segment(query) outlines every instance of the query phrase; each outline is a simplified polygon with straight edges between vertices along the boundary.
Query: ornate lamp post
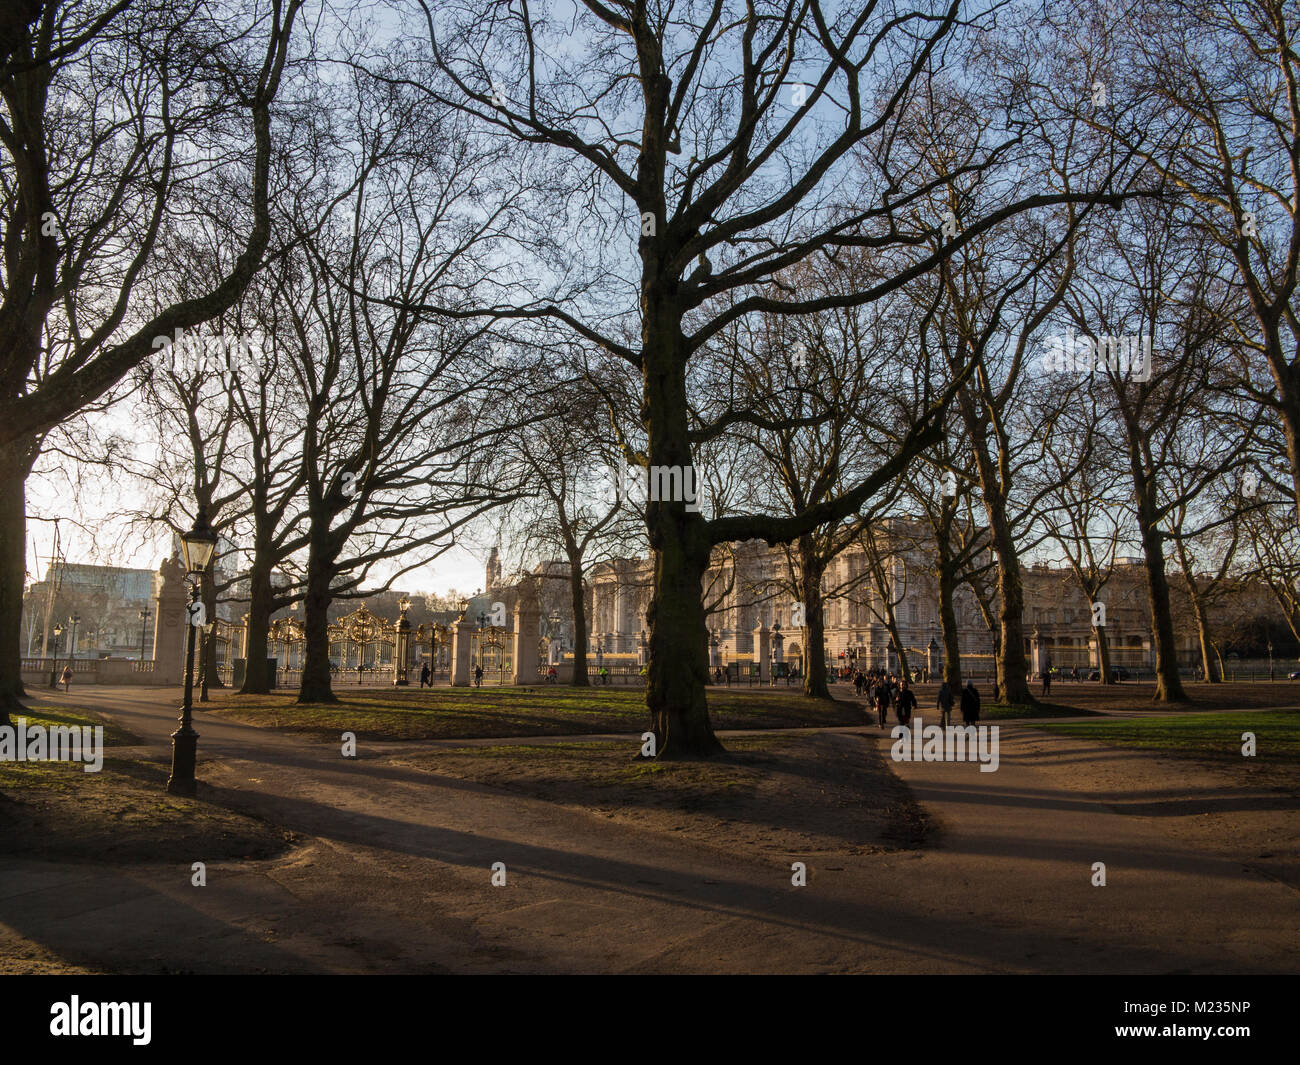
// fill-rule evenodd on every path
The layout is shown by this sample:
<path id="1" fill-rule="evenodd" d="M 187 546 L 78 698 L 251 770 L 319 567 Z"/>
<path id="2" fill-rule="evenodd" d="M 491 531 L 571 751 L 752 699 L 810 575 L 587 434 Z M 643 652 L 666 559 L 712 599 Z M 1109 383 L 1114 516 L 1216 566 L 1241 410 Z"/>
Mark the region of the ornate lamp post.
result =
<path id="1" fill-rule="evenodd" d="M 399 617 L 395 625 L 394 670 L 394 686 L 410 686 L 407 674 L 409 645 L 411 630 L 411 625 L 407 615 L 411 601 L 403 595 L 399 601 Z"/>
<path id="2" fill-rule="evenodd" d="M 184 695 L 179 728 L 172 734 L 173 746 L 172 770 L 165 789 L 170 793 L 193 796 L 196 788 L 195 773 L 198 735 L 192 726 L 193 678 L 196 621 L 200 616 L 200 580 L 212 560 L 218 537 L 208 523 L 206 509 L 200 506 L 194 527 L 181 537 L 185 566 L 192 578 L 190 602 L 187 611 L 186 663 Z"/>
<path id="3" fill-rule="evenodd" d="M 146 633 L 146 625 L 147 621 L 150 616 L 150 611 L 147 609 L 141 609 L 138 616 L 141 622 L 140 657 L 140 661 L 144 662 L 144 653 Z"/>
<path id="4" fill-rule="evenodd" d="M 215 621 L 209 621 L 202 626 L 203 639 L 199 650 L 200 664 L 200 673 L 201 681 L 199 702 L 209 702 L 209 677 L 208 672 L 209 650 L 215 627 Z"/>
<path id="5" fill-rule="evenodd" d="M 64 630 L 62 623 L 56 623 L 53 629 L 54 643 L 49 687 L 56 690 L 57 686 L 58 669 L 57 665 L 59 645 L 62 634 Z"/>

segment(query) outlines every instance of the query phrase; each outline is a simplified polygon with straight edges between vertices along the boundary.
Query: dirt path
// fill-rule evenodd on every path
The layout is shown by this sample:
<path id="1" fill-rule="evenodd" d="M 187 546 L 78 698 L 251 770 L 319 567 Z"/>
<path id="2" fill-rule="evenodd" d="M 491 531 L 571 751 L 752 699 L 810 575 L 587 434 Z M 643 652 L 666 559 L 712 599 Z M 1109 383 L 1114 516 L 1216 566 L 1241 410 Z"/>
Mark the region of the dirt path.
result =
<path id="1" fill-rule="evenodd" d="M 783 858 L 724 853 L 703 844 L 388 762 L 391 751 L 361 748 L 357 761 L 341 759 L 339 749 L 198 714 L 202 779 L 216 794 L 311 838 L 283 860 L 209 863 L 206 888 L 190 886 L 191 865 L 113 867 L 0 860 L 0 956 L 13 971 L 50 965 L 51 954 L 74 966 L 122 971 L 373 971 L 1222 972 L 1295 971 L 1300 965 L 1300 894 L 1272 874 L 1207 844 L 1203 834 L 1174 831 L 1157 810 L 1120 814 L 1115 804 L 1170 801 L 1164 777 L 1139 772 L 1143 755 L 1098 790 L 1078 786 L 1106 757 L 1087 745 L 1018 726 L 1003 726 L 1000 770 L 983 775 L 974 764 L 900 764 L 897 771 L 945 829 L 932 849 L 875 855 L 832 850 Z M 163 757 L 174 725 L 176 691 L 82 692 L 67 701 L 102 708 Z M 876 729 L 833 731 L 834 744 L 889 743 Z M 790 862 L 808 862 L 809 886 L 791 887 Z M 507 886 L 490 887 L 491 863 L 506 863 Z M 1096 860 L 1107 864 L 1108 887 L 1089 884 Z M 1294 819 L 1276 831 L 1294 835 Z"/>

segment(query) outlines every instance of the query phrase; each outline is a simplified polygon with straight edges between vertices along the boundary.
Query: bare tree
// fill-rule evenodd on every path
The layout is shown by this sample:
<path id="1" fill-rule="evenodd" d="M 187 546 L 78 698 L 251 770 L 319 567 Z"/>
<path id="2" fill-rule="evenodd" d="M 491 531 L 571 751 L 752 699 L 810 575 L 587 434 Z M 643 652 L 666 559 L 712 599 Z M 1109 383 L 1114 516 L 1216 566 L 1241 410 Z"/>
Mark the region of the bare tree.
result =
<path id="1" fill-rule="evenodd" d="M 0 216 L 4 279 L 0 310 L 0 721 L 20 703 L 19 645 L 25 535 L 24 483 L 48 433 L 80 409 L 100 398 L 151 352 L 153 339 L 205 322 L 232 305 L 253 277 L 268 240 L 272 107 L 289 54 L 291 30 L 302 0 L 265 0 L 219 20 L 198 3 L 159 1 L 151 4 L 54 2 L 22 9 L 28 21 L 10 18 L 0 70 Z M 172 213 L 212 187 L 212 171 L 224 173 L 229 196 L 245 182 L 248 215 L 228 237 L 239 253 L 212 289 L 157 309 L 147 305 L 150 283 L 161 269 L 153 253 Z M 214 128 L 232 122 L 234 126 L 213 137 Z"/>
<path id="2" fill-rule="evenodd" d="M 945 221 L 925 210 L 931 192 L 990 170 L 1019 134 L 987 135 L 957 171 L 920 179 L 898 134 L 936 62 L 963 62 L 967 30 L 957 0 L 901 10 L 874 1 L 832 12 L 820 3 L 585 1 L 561 30 L 525 1 L 484 20 L 477 9 L 418 2 L 434 66 L 418 76 L 433 96 L 476 117 L 482 128 L 544 147 L 583 197 L 583 244 L 589 248 L 590 284 L 563 286 L 556 298 L 527 296 L 489 309 L 494 315 L 552 317 L 634 367 L 643 381 L 640 414 L 647 446 L 632 458 L 654 474 L 667 470 L 694 480 L 694 448 L 754 415 L 735 408 L 693 429 L 688 398 L 691 363 L 729 324 L 756 312 L 794 316 L 875 302 L 937 266 L 960 248 L 1025 210 L 1096 197 L 1099 190 L 1014 194 L 962 219 L 961 233 L 934 246 Z M 709 519 L 684 497 L 651 499 L 646 515 L 655 575 L 647 700 L 661 757 L 707 755 L 720 750 L 706 714 L 707 632 L 700 585 L 716 544 L 753 539 L 782 543 L 854 513 L 936 438 L 947 397 L 938 393 L 924 422 L 879 469 L 796 515 L 731 515 Z M 848 248 L 868 249 L 880 265 L 870 286 L 847 294 L 798 290 L 785 275 L 798 264 Z M 552 37 L 585 34 L 590 46 L 578 52 Z M 608 249 L 624 248 L 634 238 L 637 258 L 631 265 Z M 541 220 L 553 230 L 561 215 L 556 203 Z"/>

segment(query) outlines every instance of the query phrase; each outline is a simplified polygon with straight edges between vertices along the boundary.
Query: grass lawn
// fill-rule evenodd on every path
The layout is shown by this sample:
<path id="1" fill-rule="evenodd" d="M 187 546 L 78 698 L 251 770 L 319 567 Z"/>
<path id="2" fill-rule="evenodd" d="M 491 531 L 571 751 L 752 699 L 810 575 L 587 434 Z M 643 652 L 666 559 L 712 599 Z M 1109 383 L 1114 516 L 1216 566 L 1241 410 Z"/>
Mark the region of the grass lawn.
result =
<path id="1" fill-rule="evenodd" d="M 31 707 L 27 713 L 10 715 L 15 728 L 20 718 L 24 718 L 28 729 L 38 725 L 47 729 L 51 726 L 89 727 L 102 726 L 104 747 L 136 745 L 140 742 L 137 737 L 92 711 L 71 708 L 66 706 L 37 706 Z M 74 786 L 76 778 L 94 775 L 85 773 L 81 763 L 0 761 L 0 789 L 29 788 L 68 790 Z"/>
<path id="2" fill-rule="evenodd" d="M 333 740 L 346 730 L 362 739 L 395 740 L 454 739 L 640 732 L 649 725 L 643 689 L 545 687 L 447 688 L 397 693 L 390 690 L 339 689 L 340 704 L 297 704 L 292 693 L 261 696 L 227 695 L 203 711 L 254 725 L 312 734 Z M 708 695 L 709 714 L 715 730 L 860 725 L 866 723 L 862 711 L 855 704 L 814 699 L 795 691 L 711 688 Z"/>
<path id="3" fill-rule="evenodd" d="M 1093 715 L 1096 711 L 1050 702 L 1041 702 L 1033 705 L 984 703 L 981 707 L 980 721 L 1034 718 L 1073 717 Z M 960 718 L 960 708 L 958 703 L 954 708 L 954 719 Z"/>
<path id="4" fill-rule="evenodd" d="M 191 861 L 267 857 L 284 852 L 292 839 L 287 833 L 265 822 L 205 801 L 202 783 L 197 800 L 167 794 L 168 766 L 136 758 L 106 756 L 99 772 L 85 772 L 81 762 L 0 762 L 0 854 L 48 859 L 115 863 L 175 861 L 188 869 Z M 28 726 L 104 726 L 104 749 L 140 744 L 139 738 L 87 709 L 59 706 L 35 706 L 22 715 L 12 715 L 14 725 L 21 716 Z"/>
<path id="5" fill-rule="evenodd" d="M 1243 733 L 1249 731 L 1255 735 L 1258 761 L 1276 764 L 1300 765 L 1300 710 L 1281 710 L 1243 713 L 1193 713 L 1168 716 L 1087 722 L 1037 724 L 1033 726 L 1057 733 L 1124 746 L 1202 758 L 1240 762 L 1242 758 Z"/>

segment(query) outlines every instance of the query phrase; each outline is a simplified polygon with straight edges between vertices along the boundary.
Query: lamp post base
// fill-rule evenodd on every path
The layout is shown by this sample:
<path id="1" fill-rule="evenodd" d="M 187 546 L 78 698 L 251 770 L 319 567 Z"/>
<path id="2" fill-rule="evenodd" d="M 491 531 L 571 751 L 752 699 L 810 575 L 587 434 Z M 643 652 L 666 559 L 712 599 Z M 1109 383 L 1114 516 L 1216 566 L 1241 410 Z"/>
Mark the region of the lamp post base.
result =
<path id="1" fill-rule="evenodd" d="M 173 755 L 172 770 L 166 785 L 166 792 L 193 798 L 196 791 L 195 775 L 198 733 L 191 728 L 183 726 L 171 735 L 173 742 Z"/>

